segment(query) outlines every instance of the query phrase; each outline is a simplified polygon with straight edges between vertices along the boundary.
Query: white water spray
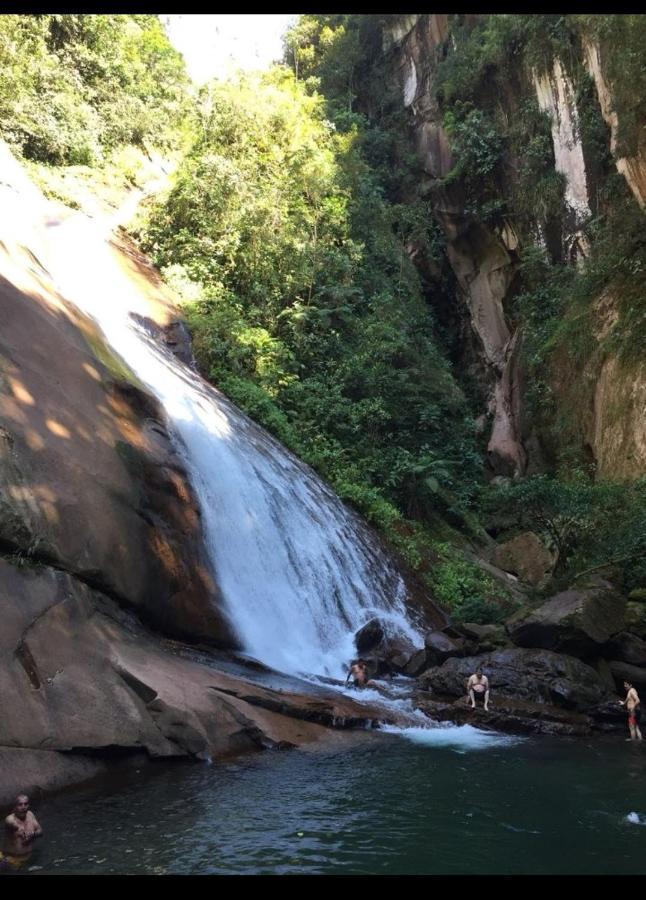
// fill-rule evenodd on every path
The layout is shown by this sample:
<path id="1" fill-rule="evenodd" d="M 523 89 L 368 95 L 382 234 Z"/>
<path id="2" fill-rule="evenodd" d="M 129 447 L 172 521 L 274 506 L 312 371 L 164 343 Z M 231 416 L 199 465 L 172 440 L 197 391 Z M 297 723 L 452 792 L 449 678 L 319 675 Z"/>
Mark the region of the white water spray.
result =
<path id="1" fill-rule="evenodd" d="M 247 653 L 283 672 L 340 676 L 353 652 L 353 633 L 376 614 L 417 646 L 423 646 L 423 637 L 409 621 L 405 605 L 406 589 L 401 576 L 365 526 L 313 472 L 192 371 L 165 352 L 133 322 L 130 313 L 146 315 L 148 311 L 135 286 L 120 269 L 105 240 L 105 228 L 80 215 L 49 229 L 47 266 L 61 294 L 98 322 L 111 346 L 162 403 L 176 435 L 202 509 L 207 547 L 230 619 Z"/>

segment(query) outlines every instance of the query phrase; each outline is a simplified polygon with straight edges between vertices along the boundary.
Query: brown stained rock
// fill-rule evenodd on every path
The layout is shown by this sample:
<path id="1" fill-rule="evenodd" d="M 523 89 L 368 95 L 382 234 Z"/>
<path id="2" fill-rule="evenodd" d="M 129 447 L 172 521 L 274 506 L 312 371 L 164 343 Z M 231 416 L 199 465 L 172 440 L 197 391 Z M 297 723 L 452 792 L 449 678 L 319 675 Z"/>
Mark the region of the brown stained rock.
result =
<path id="1" fill-rule="evenodd" d="M 532 532 L 525 532 L 496 547 L 492 555 L 492 563 L 499 568 L 516 576 L 523 581 L 534 586 L 539 586 L 545 583 L 554 566 L 554 558 L 544 545 L 538 536 Z"/>
<path id="2" fill-rule="evenodd" d="M 183 466 L 169 439 L 162 410 L 149 394 L 123 378 L 95 326 L 52 294 L 50 286 L 33 278 L 33 291 L 29 294 L 0 278 L 0 542 L 28 556 L 47 561 L 76 574 L 142 611 L 156 626 L 178 635 L 206 639 L 230 646 L 236 642 L 218 606 L 219 596 L 202 549 L 199 511 Z"/>

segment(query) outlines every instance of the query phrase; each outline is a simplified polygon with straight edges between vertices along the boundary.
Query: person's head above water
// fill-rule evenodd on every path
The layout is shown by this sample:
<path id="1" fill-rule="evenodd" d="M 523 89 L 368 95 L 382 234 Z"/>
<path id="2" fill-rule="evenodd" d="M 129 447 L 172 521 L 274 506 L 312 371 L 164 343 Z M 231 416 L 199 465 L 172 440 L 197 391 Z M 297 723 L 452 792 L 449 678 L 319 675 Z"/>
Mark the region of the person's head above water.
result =
<path id="1" fill-rule="evenodd" d="M 477 667 L 475 671 L 475 674 L 480 677 L 483 675 L 483 672 L 481 667 Z"/>
<path id="2" fill-rule="evenodd" d="M 629 682 L 628 681 L 624 681 L 624 687 L 627 691 L 631 689 L 632 689 L 633 685 Z"/>
<path id="3" fill-rule="evenodd" d="M 19 819 L 24 819 L 29 809 L 29 797 L 25 794 L 21 794 L 16 797 L 14 804 L 14 813 Z"/>

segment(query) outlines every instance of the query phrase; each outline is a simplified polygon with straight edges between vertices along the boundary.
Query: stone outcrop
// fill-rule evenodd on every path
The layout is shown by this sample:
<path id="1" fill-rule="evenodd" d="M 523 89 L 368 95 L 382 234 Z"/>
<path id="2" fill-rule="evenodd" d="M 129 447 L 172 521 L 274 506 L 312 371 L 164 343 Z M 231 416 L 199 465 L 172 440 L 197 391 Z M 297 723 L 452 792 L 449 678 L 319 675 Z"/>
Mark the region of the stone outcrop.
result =
<path id="1" fill-rule="evenodd" d="M 559 58 L 553 60 L 552 70 L 544 74 L 532 73 L 539 108 L 550 117 L 556 171 L 564 175 L 566 213 L 571 220 L 568 230 L 566 257 L 575 262 L 589 254 L 589 244 L 580 226 L 591 216 L 588 193 L 586 172 L 574 86 Z"/>
<path id="2" fill-rule="evenodd" d="M 627 632 L 621 632 L 613 636 L 604 649 L 604 655 L 609 659 L 625 662 L 633 666 L 646 667 L 646 641 L 635 635 Z"/>
<path id="3" fill-rule="evenodd" d="M 586 713 L 607 698 L 607 691 L 597 673 L 592 667 L 573 657 L 547 650 L 513 648 L 501 650 L 475 657 L 450 658 L 441 667 L 431 668 L 420 677 L 420 685 L 441 697 L 456 698 L 465 696 L 468 677 L 480 666 L 489 679 L 493 695 L 545 704 Z"/>
<path id="4" fill-rule="evenodd" d="M 462 699 L 453 702 L 434 700 L 421 695 L 416 698 L 416 704 L 430 719 L 486 729 L 493 729 L 514 734 L 533 734 L 538 733 L 569 736 L 581 736 L 589 734 L 594 726 L 594 721 L 589 715 L 566 710 L 553 705 L 497 695 L 495 701 L 491 700 L 488 712 L 480 704 L 474 709 Z"/>
<path id="5" fill-rule="evenodd" d="M 383 625 L 378 618 L 374 618 L 367 623 L 358 630 L 355 636 L 355 644 L 358 654 L 368 653 L 380 645 L 384 638 L 385 634 Z"/>
<path id="6" fill-rule="evenodd" d="M 646 686 L 646 668 L 639 667 L 620 660 L 609 660 L 609 667 L 613 677 L 617 684 L 621 685 L 625 681 L 632 683 L 638 688 L 643 690 Z"/>
<path id="7" fill-rule="evenodd" d="M 136 614 L 122 610 L 114 601 L 65 572 L 46 566 L 18 566 L 0 559 L 0 607 L 3 611 L 3 628 L 0 634 L 0 689 L 3 699 L 3 714 L 0 721 L 0 747 L 10 750 L 0 780 L 0 797 L 9 798 L 18 784 L 30 782 L 32 768 L 43 753 L 48 753 L 38 786 L 50 787 L 95 774 L 97 758 L 145 752 L 148 757 L 189 757 L 203 759 L 252 750 L 289 747 L 321 738 L 329 727 L 362 726 L 389 719 L 388 713 L 322 688 L 299 693 L 297 687 L 263 687 L 262 677 L 249 670 L 246 678 L 220 671 L 207 649 L 195 654 L 190 647 L 156 637 L 143 627 Z"/>
<path id="8" fill-rule="evenodd" d="M 545 583 L 554 566 L 554 558 L 544 545 L 538 536 L 532 532 L 526 532 L 496 546 L 492 555 L 492 563 L 501 569 L 516 576 L 524 582 L 533 586 L 540 586 Z"/>
<path id="9" fill-rule="evenodd" d="M 441 664 L 451 657 L 456 656 L 462 656 L 466 655 L 466 648 L 464 639 L 456 638 L 451 637 L 445 633 L 438 631 L 428 633 L 425 638 L 426 657 L 428 666 L 436 666 Z"/>
<path id="10" fill-rule="evenodd" d="M 629 600 L 626 605 L 625 620 L 625 626 L 627 630 L 646 641 L 646 606 L 642 603 Z"/>
<path id="11" fill-rule="evenodd" d="M 533 647 L 581 656 L 597 655 L 601 647 L 615 634 L 623 629 L 626 601 L 608 583 L 600 582 L 596 586 L 572 589 L 559 593 L 528 615 L 522 613 L 508 621 L 507 628 L 513 642 L 522 647 Z"/>
<path id="12" fill-rule="evenodd" d="M 395 630 L 386 622 L 375 617 L 355 633 L 355 644 L 358 653 L 367 663 L 370 677 L 394 674 L 398 672 L 406 672 L 410 663 L 414 669 L 422 670 L 423 663 L 419 648 L 415 647 L 407 636 Z M 411 662 L 416 655 L 417 665 Z"/>
<path id="13" fill-rule="evenodd" d="M 529 233 L 521 234 L 518 223 L 504 220 L 494 227 L 476 220 L 462 186 L 449 178 L 456 164 L 437 95 L 437 66 L 451 40 L 449 17 L 445 14 L 391 15 L 383 23 L 383 48 L 391 68 L 390 78 L 399 86 L 402 108 L 407 109 L 411 140 L 420 165 L 420 186 L 445 234 L 447 258 L 456 278 L 464 323 L 460 365 L 475 376 L 482 396 L 479 419 L 488 431 L 488 459 L 491 473 L 513 476 L 544 470 L 546 461 L 556 450 L 553 435 L 541 432 L 525 413 L 523 373 L 519 357 L 522 335 L 515 330 L 508 310 L 515 290 L 518 256 L 524 244 L 539 242 L 553 258 L 581 266 L 590 252 L 585 226 L 597 212 L 594 199 L 600 161 L 588 158 L 594 152 L 582 143 L 583 118 L 589 112 L 579 107 L 572 59 L 553 57 L 543 72 L 529 68 L 505 86 L 496 104 L 509 123 L 526 100 L 536 101 L 550 119 L 555 170 L 563 176 L 564 194 L 562 207 L 550 222 L 535 219 Z M 561 413 L 568 420 L 566 441 L 578 444 L 581 453 L 592 460 L 600 477 L 637 479 L 646 469 L 646 366 L 640 361 L 625 364 L 616 352 L 595 353 L 582 369 L 565 348 L 553 354 L 546 377 Z M 572 49 L 594 79 L 599 109 L 609 128 L 608 144 L 616 165 L 642 209 L 646 204 L 646 147 L 643 128 L 630 155 L 623 155 L 618 143 L 619 122 L 613 90 L 618 87 L 609 82 L 605 49 L 581 28 L 578 47 Z M 501 186 L 501 199 L 513 204 L 513 188 L 522 160 L 508 159 L 504 163 L 510 194 Z M 420 247 L 410 245 L 409 253 L 425 276 L 434 269 Z M 470 29 L 482 16 L 460 16 L 462 29 Z M 593 307 L 602 298 L 589 298 Z M 620 284 L 611 290 L 620 293 Z"/>

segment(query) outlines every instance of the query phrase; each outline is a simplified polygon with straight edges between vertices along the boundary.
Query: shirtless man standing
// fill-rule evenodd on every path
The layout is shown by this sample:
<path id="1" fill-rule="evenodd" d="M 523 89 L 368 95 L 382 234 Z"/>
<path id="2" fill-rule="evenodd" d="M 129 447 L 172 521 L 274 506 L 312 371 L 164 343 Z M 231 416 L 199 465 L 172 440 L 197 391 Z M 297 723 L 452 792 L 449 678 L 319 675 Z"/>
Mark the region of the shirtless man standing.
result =
<path id="1" fill-rule="evenodd" d="M 488 712 L 489 690 L 489 684 L 487 676 L 482 674 L 482 670 L 479 666 L 475 673 L 470 676 L 467 683 L 467 690 L 468 694 L 467 703 L 470 698 L 472 708 L 475 708 L 476 704 L 475 700 L 476 696 L 484 700 L 484 710 Z"/>
<path id="2" fill-rule="evenodd" d="M 26 864 L 32 853 L 32 842 L 37 838 L 41 837 L 43 832 L 33 813 L 29 809 L 29 798 L 24 793 L 16 798 L 13 811 L 5 820 L 5 834 L 4 853 L 0 855 L 0 871 L 5 873 L 16 872 Z"/>
<path id="3" fill-rule="evenodd" d="M 642 735 L 639 727 L 639 723 L 641 716 L 640 698 L 636 690 L 631 683 L 624 681 L 624 688 L 627 692 L 626 699 L 618 702 L 622 705 L 625 705 L 628 713 L 628 725 L 631 737 L 626 740 L 642 740 Z"/>

